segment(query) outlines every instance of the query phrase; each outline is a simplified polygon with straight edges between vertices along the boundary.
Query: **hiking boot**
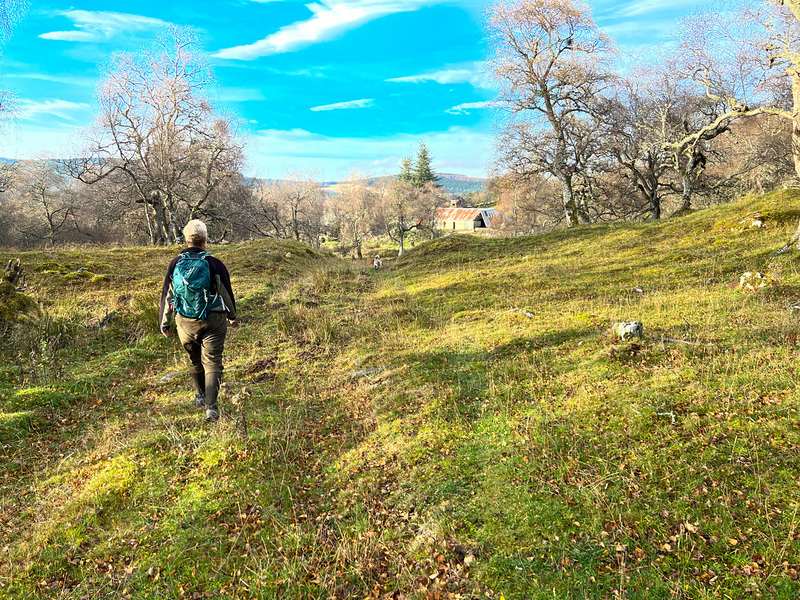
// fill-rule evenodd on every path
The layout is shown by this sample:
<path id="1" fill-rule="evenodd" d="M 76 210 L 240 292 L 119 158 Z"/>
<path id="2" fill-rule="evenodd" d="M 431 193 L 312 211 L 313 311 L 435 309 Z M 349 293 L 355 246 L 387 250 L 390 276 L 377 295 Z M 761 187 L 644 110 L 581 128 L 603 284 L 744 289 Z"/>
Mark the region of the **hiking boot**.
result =
<path id="1" fill-rule="evenodd" d="M 206 408 L 206 416 L 205 418 L 206 422 L 213 422 L 218 420 L 220 416 L 220 412 L 216 406 L 211 406 Z"/>
<path id="2" fill-rule="evenodd" d="M 194 398 L 194 403 L 196 407 L 204 407 L 205 405 L 205 399 L 203 394 L 197 393 Z"/>

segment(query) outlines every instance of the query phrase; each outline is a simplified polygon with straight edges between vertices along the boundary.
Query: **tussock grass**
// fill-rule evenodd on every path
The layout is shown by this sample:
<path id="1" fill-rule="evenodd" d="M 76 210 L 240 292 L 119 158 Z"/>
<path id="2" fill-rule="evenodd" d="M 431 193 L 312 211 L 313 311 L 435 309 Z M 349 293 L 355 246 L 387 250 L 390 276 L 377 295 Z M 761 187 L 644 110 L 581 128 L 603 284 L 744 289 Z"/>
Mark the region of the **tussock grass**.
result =
<path id="1" fill-rule="evenodd" d="M 208 426 L 193 406 L 181 347 L 157 334 L 157 300 L 164 268 L 176 249 L 74 249 L 21 255 L 39 309 L 9 322 L 0 368 L 0 536 L 0 596 L 12 598 L 256 597 L 277 598 L 796 598 L 800 558 L 796 358 L 800 355 L 799 316 L 789 309 L 800 297 L 797 253 L 775 256 L 800 219 L 799 193 L 787 190 L 657 223 L 598 225 L 536 237 L 502 240 L 456 235 L 415 247 L 379 271 L 289 242 L 263 241 L 212 249 L 231 269 L 242 319 L 229 333 L 221 421 Z M 645 337 L 624 343 L 609 334 L 614 321 L 642 321 Z M 767 275 L 770 285 L 753 293 L 739 289 L 739 277 L 746 271 Z M 80 270 L 103 277 L 63 277 Z M 757 214 L 765 226 L 747 226 Z"/>

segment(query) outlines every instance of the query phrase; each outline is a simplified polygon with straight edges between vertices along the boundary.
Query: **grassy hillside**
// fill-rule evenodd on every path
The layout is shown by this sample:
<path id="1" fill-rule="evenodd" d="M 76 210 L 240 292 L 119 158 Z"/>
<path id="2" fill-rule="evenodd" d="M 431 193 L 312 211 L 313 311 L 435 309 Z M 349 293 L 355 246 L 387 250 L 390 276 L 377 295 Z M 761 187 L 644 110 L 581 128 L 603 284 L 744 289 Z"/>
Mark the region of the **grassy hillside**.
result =
<path id="1" fill-rule="evenodd" d="M 229 332 L 223 420 L 208 425 L 193 405 L 181 347 L 156 333 L 156 306 L 163 271 L 174 249 L 61 250 L 21 254 L 38 309 L 3 300 L 0 370 L 0 598 L 693 598 L 797 598 L 800 542 L 800 430 L 795 360 L 800 356 L 799 317 L 789 308 L 800 299 L 798 252 L 774 256 L 800 220 L 800 193 L 786 191 L 659 223 L 602 225 L 512 241 L 456 236 L 419 246 L 378 272 L 288 243 L 269 241 L 211 248 L 229 266 L 240 303 L 241 323 Z M 624 343 L 607 333 L 613 321 L 642 321 L 645 338 Z M 751 293 L 738 288 L 744 271 L 760 271 L 769 285 Z M 741 221 L 759 212 L 765 227 L 751 228 Z"/>

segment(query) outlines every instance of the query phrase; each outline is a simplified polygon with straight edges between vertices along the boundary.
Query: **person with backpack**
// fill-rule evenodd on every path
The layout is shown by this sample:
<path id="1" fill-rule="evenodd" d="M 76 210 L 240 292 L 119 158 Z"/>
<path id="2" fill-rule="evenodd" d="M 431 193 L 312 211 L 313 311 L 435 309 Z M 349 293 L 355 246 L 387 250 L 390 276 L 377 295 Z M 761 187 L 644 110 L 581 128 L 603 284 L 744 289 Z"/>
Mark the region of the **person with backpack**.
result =
<path id="1" fill-rule="evenodd" d="M 236 320 L 236 307 L 228 270 L 222 262 L 206 251 L 208 233 L 206 226 L 201 220 L 190 220 L 182 232 L 188 247 L 170 262 L 163 284 L 160 307 L 160 327 L 162 335 L 169 337 L 173 311 L 179 340 L 188 354 L 190 361 L 189 372 L 196 391 L 194 401 L 196 406 L 205 408 L 206 421 L 216 421 L 220 415 L 217 400 L 223 372 L 222 356 L 228 325 Z"/>

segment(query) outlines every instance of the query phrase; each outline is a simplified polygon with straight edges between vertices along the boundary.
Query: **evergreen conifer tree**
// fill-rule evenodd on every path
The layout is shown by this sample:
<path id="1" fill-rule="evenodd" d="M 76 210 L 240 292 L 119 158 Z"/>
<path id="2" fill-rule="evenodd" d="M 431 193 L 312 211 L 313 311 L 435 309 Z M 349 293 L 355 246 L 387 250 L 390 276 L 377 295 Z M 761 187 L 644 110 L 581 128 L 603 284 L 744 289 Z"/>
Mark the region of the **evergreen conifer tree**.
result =
<path id="1" fill-rule="evenodd" d="M 414 177 L 414 170 L 411 159 L 407 157 L 402 159 L 400 164 L 401 170 L 397 178 L 400 181 L 411 183 Z"/>
<path id="2" fill-rule="evenodd" d="M 433 172 L 432 165 L 432 156 L 424 141 L 420 141 L 415 164 L 414 166 L 412 182 L 415 187 L 422 187 L 427 183 L 431 182 L 438 187 L 438 181 L 441 179 Z"/>

